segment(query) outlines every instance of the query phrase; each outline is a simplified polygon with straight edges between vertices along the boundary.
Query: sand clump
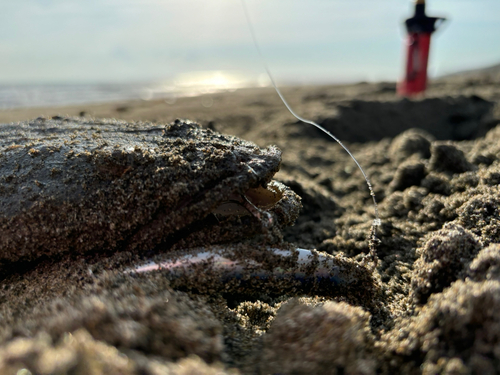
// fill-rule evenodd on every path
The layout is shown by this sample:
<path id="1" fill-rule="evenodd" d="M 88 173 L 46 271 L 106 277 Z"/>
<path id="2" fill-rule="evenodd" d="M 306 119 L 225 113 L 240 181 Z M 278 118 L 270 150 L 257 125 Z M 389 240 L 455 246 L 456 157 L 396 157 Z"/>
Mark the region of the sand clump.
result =
<path id="1" fill-rule="evenodd" d="M 389 150 L 389 156 L 398 163 L 416 154 L 419 158 L 428 159 L 431 155 L 431 143 L 435 138 L 429 133 L 418 128 L 412 128 L 397 136 L 392 141 Z"/>
<path id="2" fill-rule="evenodd" d="M 443 292 L 432 296 L 417 317 L 411 319 L 409 323 L 399 326 L 398 332 L 390 333 L 387 341 L 388 349 L 396 354 L 392 360 L 401 362 L 403 358 L 414 358 L 406 363 L 399 363 L 402 372 L 412 374 L 459 374 L 463 373 L 492 374 L 498 373 L 500 362 L 500 317 L 498 313 L 500 306 L 500 284 L 496 281 L 491 281 L 480 283 L 469 281 L 457 281 L 449 288 Z"/>
<path id="3" fill-rule="evenodd" d="M 48 335 L 43 334 L 30 338 L 20 338 L 12 340 L 9 344 L 0 349 L 0 373 L 7 375 L 25 375 L 32 374 L 49 375 L 53 374 L 70 375 L 102 375 L 111 374 L 134 375 L 158 375 L 162 374 L 185 375 L 205 374 L 210 375 L 238 374 L 237 370 L 226 371 L 221 363 L 209 365 L 197 356 L 187 356 L 176 363 L 155 359 L 150 359 L 137 353 L 130 353 L 126 355 L 115 347 L 94 339 L 86 330 L 80 329 L 66 335 L 55 344 Z"/>
<path id="4" fill-rule="evenodd" d="M 369 314 L 359 308 L 343 303 L 328 302 L 317 304 L 310 304 L 297 300 L 292 300 L 281 306 L 278 311 L 275 319 L 264 338 L 264 347 L 262 355 L 262 363 L 259 367 L 262 373 L 303 373 L 340 374 L 344 373 L 355 374 L 375 374 L 375 364 L 373 358 L 374 340 L 369 327 Z"/>
<path id="5" fill-rule="evenodd" d="M 223 351 L 222 327 L 213 314 L 203 303 L 198 303 L 187 297 L 169 290 L 167 285 L 159 283 L 152 285 L 150 281 L 132 280 L 123 280 L 123 276 L 113 277 L 108 280 L 106 276 L 98 282 L 102 285 L 88 285 L 94 290 L 90 296 L 84 297 L 80 294 L 67 298 L 59 298 L 43 308 L 28 312 L 22 318 L 15 316 L 10 327 L 3 331 L 3 341 L 18 337 L 33 337 L 39 334 L 47 334 L 53 342 L 58 342 L 68 333 L 83 329 L 95 339 L 123 349 L 138 351 L 173 361 L 192 355 L 196 355 L 209 363 L 221 359 Z"/>
<path id="6" fill-rule="evenodd" d="M 491 192 L 479 193 L 478 195 L 474 196 L 460 208 L 458 222 L 475 233 L 483 238 L 486 245 L 490 243 L 496 243 L 500 241 L 500 215 L 499 211 L 500 197 L 496 187 Z"/>
<path id="7" fill-rule="evenodd" d="M 424 302 L 431 294 L 442 291 L 446 287 L 459 278 L 464 278 L 466 267 L 476 255 L 483 246 L 475 235 L 456 224 L 446 223 L 442 229 L 434 233 L 422 248 L 417 249 L 417 254 L 420 256 L 414 264 L 415 271 L 411 282 L 414 297 L 420 302 Z"/>
<path id="8" fill-rule="evenodd" d="M 480 281 L 495 280 L 500 281 L 500 244 L 493 244 L 480 251 L 474 259 L 469 266 L 468 275 L 475 281 Z"/>

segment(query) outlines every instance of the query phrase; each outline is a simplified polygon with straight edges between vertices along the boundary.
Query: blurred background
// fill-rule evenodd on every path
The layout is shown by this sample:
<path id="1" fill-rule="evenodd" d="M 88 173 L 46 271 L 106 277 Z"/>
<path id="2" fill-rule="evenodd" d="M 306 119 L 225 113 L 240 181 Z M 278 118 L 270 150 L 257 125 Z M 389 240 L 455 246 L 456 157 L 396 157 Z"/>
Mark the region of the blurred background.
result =
<path id="1" fill-rule="evenodd" d="M 136 99 L 171 98 L 243 87 L 266 86 L 269 82 L 253 44 L 240 0 L 86 0 L 0 0 L 0 109 L 28 106 L 41 106 Z M 403 59 L 404 19 L 412 15 L 413 4 L 405 0 L 267 0 L 245 0 L 264 55 L 279 85 L 350 83 L 362 81 L 395 81 L 403 75 Z M 431 78 L 465 70 L 487 67 L 500 63 L 500 0 L 431 0 L 427 2 L 428 14 L 451 19 L 433 36 L 430 60 L 429 74 Z"/>

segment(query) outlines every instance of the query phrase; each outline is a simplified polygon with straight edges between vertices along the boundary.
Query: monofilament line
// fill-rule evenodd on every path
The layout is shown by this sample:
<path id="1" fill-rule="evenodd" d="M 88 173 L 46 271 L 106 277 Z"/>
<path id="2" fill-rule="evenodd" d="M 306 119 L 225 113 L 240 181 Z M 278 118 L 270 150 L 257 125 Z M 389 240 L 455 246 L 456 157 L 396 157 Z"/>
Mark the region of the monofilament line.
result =
<path id="1" fill-rule="evenodd" d="M 381 223 L 379 216 L 378 207 L 374 191 L 367 175 L 357 160 L 346 146 L 336 137 L 326 129 L 314 122 L 303 118 L 295 113 L 286 100 L 277 86 L 277 85 L 262 53 L 259 45 L 256 36 L 246 5 L 245 0 L 241 0 L 247 22 L 253 41 L 262 63 L 269 77 L 272 84 L 278 95 L 288 110 L 294 117 L 300 121 L 313 126 L 325 133 L 339 144 L 348 154 L 354 161 L 361 172 L 366 182 L 373 201 L 375 212 L 375 218 L 373 222 L 373 226 L 379 226 Z"/>

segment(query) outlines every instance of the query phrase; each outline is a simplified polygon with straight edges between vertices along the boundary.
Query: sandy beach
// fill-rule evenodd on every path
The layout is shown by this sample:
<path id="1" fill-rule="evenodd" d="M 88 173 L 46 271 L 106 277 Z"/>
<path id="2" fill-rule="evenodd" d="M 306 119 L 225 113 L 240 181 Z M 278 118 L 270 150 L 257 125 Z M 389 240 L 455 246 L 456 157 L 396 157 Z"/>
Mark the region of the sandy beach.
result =
<path id="1" fill-rule="evenodd" d="M 354 85 L 285 87 L 282 92 L 297 113 L 320 124 L 345 143 L 367 173 L 377 200 L 381 224 L 372 228 L 376 210 L 362 174 L 342 148 L 313 127 L 298 122 L 288 112 L 272 88 L 254 88 L 167 100 L 149 100 L 47 108 L 23 108 L 0 111 L 0 124 L 40 129 L 47 123 L 90 124 L 93 132 L 109 132 L 113 126 L 138 132 L 148 129 L 157 137 L 170 137 L 168 147 L 179 143 L 186 150 L 174 156 L 192 163 L 185 176 L 193 170 L 193 150 L 205 150 L 204 136 L 211 148 L 202 163 L 213 165 L 213 201 L 195 207 L 204 220 L 213 215 L 219 222 L 195 232 L 188 218 L 197 198 L 185 197 L 181 186 L 173 185 L 179 192 L 161 195 L 148 190 L 146 199 L 172 201 L 181 213 L 156 244 L 153 229 L 129 247 L 123 217 L 104 219 L 106 231 L 126 238 L 105 240 L 101 248 L 92 244 L 59 246 L 57 236 L 51 238 L 57 251 L 25 239 L 5 240 L 0 251 L 0 374 L 408 374 L 500 374 L 500 83 L 498 73 L 447 76 L 431 83 L 425 98 L 403 99 L 396 96 L 394 83 L 359 83 Z M 262 272 L 246 284 L 229 277 L 214 263 L 208 271 L 189 265 L 194 271 L 173 279 L 168 268 L 203 245 L 216 254 Z M 108 169 L 94 154 L 85 159 L 100 172 L 90 191 L 113 185 L 125 189 L 135 183 L 127 163 Z M 255 181 L 236 167 L 235 187 L 227 190 L 216 171 L 228 167 L 220 161 L 229 155 L 220 151 L 229 144 L 246 149 L 241 158 L 258 176 Z M 3 168 L 18 149 L 36 160 L 41 141 L 13 137 L 0 151 Z M 24 164 L 0 177 L 0 199 L 12 196 L 12 184 L 30 185 L 29 179 L 21 179 Z M 322 266 L 302 263 L 294 249 L 314 250 L 310 257 L 341 270 L 329 278 L 335 286 L 325 286 Z M 267 205 L 233 195 L 251 195 L 252 191 L 269 183 L 281 196 Z M 137 273 L 129 270 L 149 260 L 167 263 L 163 270 Z M 8 226 L 30 210 L 32 206 L 14 218 L 4 213 L 0 220 L 5 236 Z M 292 267 L 296 278 L 288 284 L 277 271 Z M 151 219 L 139 206 L 131 223 Z M 218 138 L 217 132 L 255 143 L 262 150 L 230 138 Z M 314 267 L 310 277 L 297 281 L 304 265 Z M 276 151 L 270 145 L 281 149 L 281 165 L 274 177 Z M 269 164 L 267 172 L 257 170 L 259 156 Z M 296 255 L 289 265 L 280 258 L 286 251 Z M 200 127 L 191 127 L 176 119 L 196 121 Z M 143 184 L 147 188 L 148 175 L 141 172 Z M 50 185 L 41 180 L 40 193 Z M 124 156 L 128 148 L 116 145 Z M 42 208 L 37 217 L 47 218 Z M 103 155 L 110 142 L 105 138 Z M 191 144 L 183 143 L 194 134 Z M 88 213 L 87 222 L 96 218 Z"/>

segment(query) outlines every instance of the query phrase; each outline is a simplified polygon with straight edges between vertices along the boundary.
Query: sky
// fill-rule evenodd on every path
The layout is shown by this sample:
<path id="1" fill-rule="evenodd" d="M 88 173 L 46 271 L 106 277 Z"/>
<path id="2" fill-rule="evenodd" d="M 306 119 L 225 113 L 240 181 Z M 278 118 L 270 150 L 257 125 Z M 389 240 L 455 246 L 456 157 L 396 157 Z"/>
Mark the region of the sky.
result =
<path id="1" fill-rule="evenodd" d="M 171 80 L 190 72 L 209 71 L 229 71 L 248 77 L 257 77 L 265 72 L 252 40 L 240 0 L 0 0 L 0 84 L 77 83 L 118 83 Z M 279 83 L 336 83 L 362 81 L 397 80 L 403 73 L 403 40 L 406 34 L 401 22 L 412 13 L 410 1 L 402 0 L 245 0 L 266 62 Z M 427 0 L 427 13 L 432 16 L 444 16 L 449 19 L 433 37 L 429 73 L 431 77 L 500 63 L 500 0 Z"/>

